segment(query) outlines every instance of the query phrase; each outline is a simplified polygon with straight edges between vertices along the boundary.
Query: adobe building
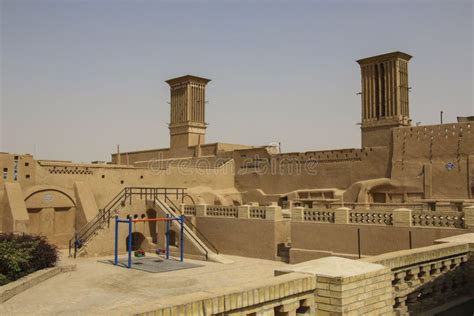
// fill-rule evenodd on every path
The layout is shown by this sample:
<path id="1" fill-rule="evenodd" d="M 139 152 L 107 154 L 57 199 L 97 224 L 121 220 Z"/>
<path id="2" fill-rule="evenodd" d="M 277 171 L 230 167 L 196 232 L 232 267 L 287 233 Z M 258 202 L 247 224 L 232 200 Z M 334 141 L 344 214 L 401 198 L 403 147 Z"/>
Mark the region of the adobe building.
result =
<path id="1" fill-rule="evenodd" d="M 412 126 L 410 116 L 408 66 L 411 56 L 400 51 L 357 60 L 361 69 L 362 102 L 361 107 L 361 147 L 357 148 L 289 153 L 282 153 L 275 146 L 257 146 L 221 143 L 206 143 L 206 88 L 211 80 L 191 75 L 166 80 L 170 87 L 170 148 L 113 153 L 110 163 L 76 163 L 68 161 L 35 160 L 33 156 L 0 152 L 0 231 L 21 231 L 44 234 L 59 246 L 68 247 L 77 242 L 84 228 L 96 223 L 99 215 L 111 205 L 115 205 L 108 215 L 147 216 L 169 211 L 156 206 L 155 197 L 146 188 L 179 188 L 187 192 L 168 196 L 179 209 L 173 210 L 189 215 L 198 229 L 207 232 L 210 241 L 219 245 L 224 253 L 262 257 L 278 260 L 292 253 L 301 260 L 322 256 L 323 251 L 345 253 L 349 256 L 357 253 L 355 246 L 344 247 L 359 224 L 366 233 L 378 232 L 366 239 L 368 243 L 376 241 L 380 244 L 371 248 L 367 255 L 408 248 L 406 236 L 418 236 L 417 246 L 430 245 L 434 239 L 464 233 L 472 227 L 467 209 L 474 204 L 474 122 L 472 117 L 460 117 L 457 122 L 426 126 Z M 110 253 L 109 242 L 113 234 L 107 230 L 86 248 L 88 254 Z M 152 248 L 163 239 L 155 236 L 157 227 L 143 227 L 142 240 Z M 404 225 L 416 226 L 421 217 L 426 228 L 396 228 L 397 214 L 405 214 Z M 319 234 L 325 228 L 345 237 L 332 236 L 330 240 Z M 404 242 L 382 239 L 391 231 Z M 303 221 L 312 221 L 323 227 L 316 229 Z M 238 238 L 244 238 L 245 248 L 237 242 Z M 396 213 L 400 208 L 414 213 Z M 141 188 L 141 194 L 129 188 Z M 341 208 L 347 213 L 335 212 Z M 203 253 L 196 249 L 193 254 Z"/>

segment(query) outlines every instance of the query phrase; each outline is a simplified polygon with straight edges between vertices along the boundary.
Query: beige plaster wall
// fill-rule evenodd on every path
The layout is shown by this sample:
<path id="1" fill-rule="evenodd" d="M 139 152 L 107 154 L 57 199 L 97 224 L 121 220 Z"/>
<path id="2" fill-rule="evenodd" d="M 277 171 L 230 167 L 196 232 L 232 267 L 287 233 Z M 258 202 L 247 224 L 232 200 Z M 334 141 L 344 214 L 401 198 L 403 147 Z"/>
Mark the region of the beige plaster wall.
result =
<path id="1" fill-rule="evenodd" d="M 319 251 L 324 251 L 352 255 L 358 255 L 358 228 L 360 232 L 361 255 L 370 256 L 377 255 L 388 252 L 401 250 L 410 248 L 409 232 L 411 232 L 412 244 L 412 248 L 427 246 L 433 244 L 434 240 L 442 238 L 466 233 L 470 231 L 466 229 L 434 228 L 425 228 L 403 227 L 368 225 L 327 224 L 296 222 L 291 222 L 291 235 L 292 247 L 300 250 Z M 305 258 L 311 258 L 314 254 L 314 258 L 322 257 L 321 253 L 313 253 L 309 252 Z"/>
<path id="2" fill-rule="evenodd" d="M 345 189 L 355 182 L 369 179 L 390 177 L 390 162 L 389 149 L 385 147 L 375 147 L 360 150 L 356 149 L 314 152 L 275 155 L 271 155 L 264 149 L 239 150 L 234 153 L 235 167 L 236 172 L 235 181 L 236 188 L 243 192 L 253 189 L 260 189 L 268 194 L 285 193 L 300 189 L 332 188 Z"/>
<path id="3" fill-rule="evenodd" d="M 470 187 L 472 183 L 472 168 L 469 164 L 469 156 L 474 154 L 474 126 L 469 122 L 463 123 L 454 123 L 438 125 L 398 128 L 393 130 L 393 142 L 392 175 L 393 179 L 416 178 L 426 179 L 425 185 L 427 198 L 452 198 L 465 199 L 472 198 L 472 193 Z M 447 167 L 447 163 L 453 163 L 455 167 L 451 171 Z M 429 168 L 423 167 L 427 165 Z"/>
<path id="4" fill-rule="evenodd" d="M 6 183 L 3 185 L 4 189 L 3 200 L 1 204 L 3 209 L 1 213 L 2 215 L 1 221 L 3 231 L 24 232 L 29 232 L 29 219 L 21 187 L 19 183 Z"/>
<path id="5" fill-rule="evenodd" d="M 196 217 L 196 225 L 201 232 L 216 246 L 221 253 L 225 254 L 242 256 L 272 260 L 278 260 L 277 253 L 277 245 L 286 242 L 288 237 L 289 222 L 282 220 L 278 221 L 229 218 L 222 218 L 206 216 L 207 217 Z"/>
<path id="6" fill-rule="evenodd" d="M 47 236 L 51 242 L 61 247 L 67 246 L 69 241 L 73 236 L 75 231 L 76 213 L 76 205 L 73 192 L 64 191 L 59 188 L 51 186 L 35 186 L 26 191 L 24 197 L 29 219 L 29 233 Z"/>

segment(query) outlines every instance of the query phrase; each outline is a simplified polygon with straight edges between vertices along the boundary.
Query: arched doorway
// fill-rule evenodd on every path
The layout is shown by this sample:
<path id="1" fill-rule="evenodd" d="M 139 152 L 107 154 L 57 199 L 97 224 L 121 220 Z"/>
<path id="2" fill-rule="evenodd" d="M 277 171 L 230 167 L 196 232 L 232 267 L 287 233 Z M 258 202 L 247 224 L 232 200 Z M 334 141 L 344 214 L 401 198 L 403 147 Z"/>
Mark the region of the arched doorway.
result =
<path id="1" fill-rule="evenodd" d="M 145 241 L 145 236 L 141 233 L 137 232 L 133 232 L 131 235 L 132 240 L 131 241 L 132 245 L 132 249 L 130 250 L 135 251 L 141 249 Z M 126 250 L 128 251 L 129 249 L 128 244 L 129 246 L 129 242 L 130 234 L 126 239 Z"/>
<path id="2" fill-rule="evenodd" d="M 59 246 L 67 246 L 69 239 L 74 236 L 75 226 L 76 206 L 75 201 L 70 195 L 60 188 L 49 186 L 41 186 L 30 189 L 25 196 L 25 202 L 27 209 L 29 220 L 29 233 L 46 236 L 50 241 Z"/>
<path id="3" fill-rule="evenodd" d="M 157 226 L 158 223 L 156 222 L 148 222 L 150 235 L 154 244 L 158 243 Z M 153 219 L 157 218 L 157 212 L 153 209 L 149 209 L 146 211 L 146 215 L 148 219 Z"/>

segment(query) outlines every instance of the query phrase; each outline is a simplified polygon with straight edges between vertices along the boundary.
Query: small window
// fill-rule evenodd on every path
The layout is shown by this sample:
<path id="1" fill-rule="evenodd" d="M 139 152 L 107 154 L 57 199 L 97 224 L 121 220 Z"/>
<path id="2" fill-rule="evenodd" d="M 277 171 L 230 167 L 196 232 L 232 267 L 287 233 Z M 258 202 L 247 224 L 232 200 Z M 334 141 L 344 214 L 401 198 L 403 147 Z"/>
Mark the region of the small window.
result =
<path id="1" fill-rule="evenodd" d="M 14 160 L 18 160 L 19 156 L 14 156 Z"/>
<path id="2" fill-rule="evenodd" d="M 106 178 L 105 177 L 105 175 L 102 175 L 102 179 Z"/>
<path id="3" fill-rule="evenodd" d="M 30 179 L 30 175 L 28 173 L 26 176 L 26 179 Z"/>
<path id="4" fill-rule="evenodd" d="M 29 163 L 27 162 L 25 162 L 25 167 L 28 167 L 29 165 Z"/>
<path id="5" fill-rule="evenodd" d="M 143 179 L 144 178 L 142 174 L 140 177 L 140 179 Z"/>
<path id="6" fill-rule="evenodd" d="M 123 184 L 124 184 L 124 181 L 122 179 L 120 183 Z"/>

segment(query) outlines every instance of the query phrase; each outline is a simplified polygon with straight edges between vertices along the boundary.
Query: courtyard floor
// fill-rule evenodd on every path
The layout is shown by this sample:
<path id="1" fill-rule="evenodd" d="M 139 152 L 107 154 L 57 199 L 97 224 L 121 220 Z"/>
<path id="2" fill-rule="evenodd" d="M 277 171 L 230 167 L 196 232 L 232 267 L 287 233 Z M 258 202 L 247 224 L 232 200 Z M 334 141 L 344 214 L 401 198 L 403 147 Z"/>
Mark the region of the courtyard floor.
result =
<path id="1" fill-rule="evenodd" d="M 112 257 L 64 259 L 63 263 L 76 263 L 77 271 L 63 273 L 29 289 L 0 305 L 0 315 L 127 315 L 135 312 L 152 310 L 165 300 L 172 303 L 174 298 L 186 293 L 190 293 L 225 287 L 230 287 L 249 282 L 273 277 L 274 269 L 286 265 L 280 262 L 231 256 L 225 256 L 235 262 L 231 264 L 223 264 L 185 259 L 185 262 L 200 265 L 192 268 L 158 273 L 153 273 L 132 269 L 128 269 L 101 262 L 99 260 L 111 260 Z"/>

